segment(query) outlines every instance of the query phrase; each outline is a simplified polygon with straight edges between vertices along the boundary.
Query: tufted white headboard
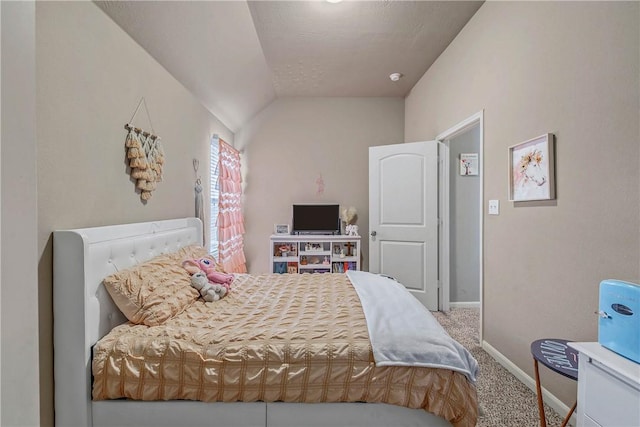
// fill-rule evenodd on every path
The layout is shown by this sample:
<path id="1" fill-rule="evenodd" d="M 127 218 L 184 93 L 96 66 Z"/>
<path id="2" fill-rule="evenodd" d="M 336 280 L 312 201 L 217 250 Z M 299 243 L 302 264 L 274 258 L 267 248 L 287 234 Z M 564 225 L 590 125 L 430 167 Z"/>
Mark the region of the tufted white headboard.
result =
<path id="1" fill-rule="evenodd" d="M 157 255 L 175 251 L 185 246 L 202 243 L 202 222 L 196 218 L 179 219 L 69 230 L 55 231 L 53 239 L 53 264 L 54 268 L 53 283 L 55 414 L 56 426 L 91 426 L 91 350 L 93 345 L 113 327 L 127 320 L 115 305 L 102 284 L 103 278 L 110 274 L 148 260 Z"/>

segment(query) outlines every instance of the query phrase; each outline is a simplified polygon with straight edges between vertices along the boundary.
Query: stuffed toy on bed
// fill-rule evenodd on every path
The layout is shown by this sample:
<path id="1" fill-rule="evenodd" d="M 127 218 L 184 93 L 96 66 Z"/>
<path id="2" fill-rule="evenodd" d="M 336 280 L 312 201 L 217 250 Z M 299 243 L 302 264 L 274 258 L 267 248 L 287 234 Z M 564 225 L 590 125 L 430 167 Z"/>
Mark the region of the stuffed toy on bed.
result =
<path id="1" fill-rule="evenodd" d="M 219 284 L 211 284 L 208 279 L 204 272 L 199 271 L 191 276 L 191 284 L 194 288 L 198 290 L 203 299 L 207 302 L 212 302 L 217 301 L 223 298 L 227 293 L 227 288 Z"/>
<path id="2" fill-rule="evenodd" d="M 192 275 L 202 271 L 205 274 L 208 280 L 212 285 L 217 284 L 224 286 L 228 292 L 231 290 L 231 286 L 234 276 L 231 274 L 227 274 L 216 270 L 215 263 L 212 259 L 206 258 L 201 258 L 199 259 L 187 259 L 182 262 L 182 266 Z"/>

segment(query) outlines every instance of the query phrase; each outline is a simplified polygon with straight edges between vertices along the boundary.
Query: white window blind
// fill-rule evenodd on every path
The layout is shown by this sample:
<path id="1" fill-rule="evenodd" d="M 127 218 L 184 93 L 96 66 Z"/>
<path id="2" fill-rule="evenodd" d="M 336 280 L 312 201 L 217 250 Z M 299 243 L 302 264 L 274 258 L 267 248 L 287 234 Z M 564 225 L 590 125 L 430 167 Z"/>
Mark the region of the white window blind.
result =
<path id="1" fill-rule="evenodd" d="M 211 138 L 210 147 L 210 193 L 211 197 L 210 202 L 210 219 L 209 223 L 210 237 L 210 246 L 209 251 L 216 260 L 219 260 L 218 222 L 219 204 L 219 173 L 220 169 L 219 164 L 219 140 L 217 135 L 215 135 Z"/>

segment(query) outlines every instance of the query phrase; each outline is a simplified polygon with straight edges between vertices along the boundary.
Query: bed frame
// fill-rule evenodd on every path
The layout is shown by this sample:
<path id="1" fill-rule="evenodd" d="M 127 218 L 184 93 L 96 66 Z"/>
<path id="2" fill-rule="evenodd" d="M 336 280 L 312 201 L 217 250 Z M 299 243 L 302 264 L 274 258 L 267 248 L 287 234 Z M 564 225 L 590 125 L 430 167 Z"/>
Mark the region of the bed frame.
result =
<path id="1" fill-rule="evenodd" d="M 91 354 L 93 345 L 112 328 L 126 321 L 102 285 L 102 279 L 110 274 L 188 245 L 202 244 L 202 222 L 195 217 L 169 220 L 58 231 L 54 231 L 54 365 L 55 387 L 55 425 L 59 427 L 145 427 L 263 426 L 293 427 L 364 426 L 449 426 L 448 421 L 420 409 L 411 409 L 385 404 L 353 403 L 329 403 L 307 404 L 278 402 L 224 403 L 210 403 L 191 401 L 148 402 L 125 400 L 91 401 Z"/>

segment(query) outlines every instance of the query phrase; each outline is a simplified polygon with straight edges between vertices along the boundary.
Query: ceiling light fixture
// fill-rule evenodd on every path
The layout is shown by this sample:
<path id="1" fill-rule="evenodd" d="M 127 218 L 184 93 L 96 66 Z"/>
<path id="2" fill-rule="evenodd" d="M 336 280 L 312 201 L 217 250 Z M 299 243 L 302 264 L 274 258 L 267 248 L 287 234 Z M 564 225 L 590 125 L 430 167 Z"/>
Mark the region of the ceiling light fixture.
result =
<path id="1" fill-rule="evenodd" d="M 343 0 L 326 0 L 327 2 L 332 3 L 339 3 Z"/>
<path id="2" fill-rule="evenodd" d="M 396 82 L 400 80 L 403 76 L 403 74 L 399 73 L 393 73 L 389 75 L 390 80 L 394 82 Z"/>

